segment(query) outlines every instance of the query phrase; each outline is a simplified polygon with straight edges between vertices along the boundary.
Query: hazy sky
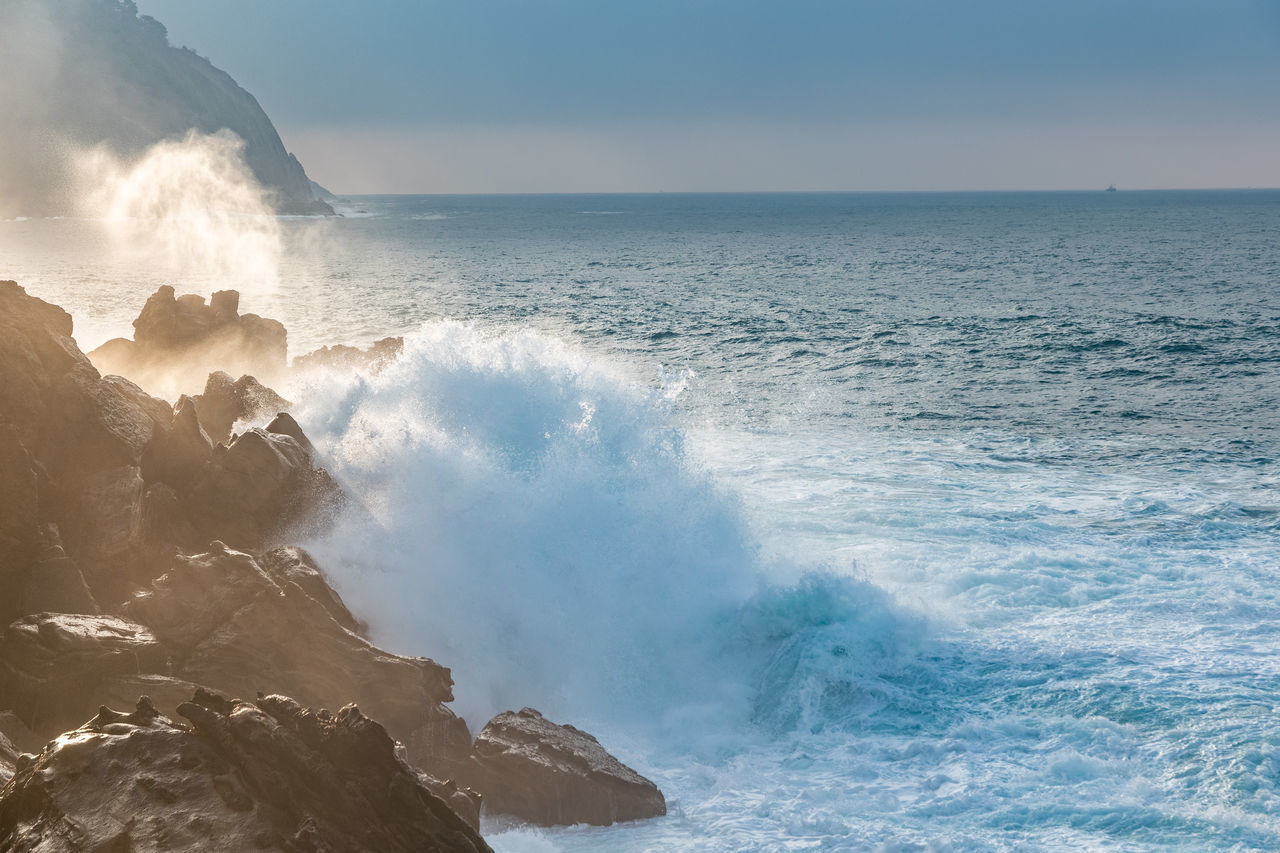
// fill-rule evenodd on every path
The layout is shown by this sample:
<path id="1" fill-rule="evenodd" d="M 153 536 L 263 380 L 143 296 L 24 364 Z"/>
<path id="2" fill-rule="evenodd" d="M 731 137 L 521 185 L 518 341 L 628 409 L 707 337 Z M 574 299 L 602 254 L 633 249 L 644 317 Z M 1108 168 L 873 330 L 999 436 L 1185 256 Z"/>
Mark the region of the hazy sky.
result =
<path id="1" fill-rule="evenodd" d="M 736 0 L 137 0 L 140 10 L 166 23 L 172 40 L 207 56 L 255 94 L 313 177 L 338 192 L 478 192 L 847 189 L 976 189 L 1140 187 L 1280 186 L 1280 0 Z"/>

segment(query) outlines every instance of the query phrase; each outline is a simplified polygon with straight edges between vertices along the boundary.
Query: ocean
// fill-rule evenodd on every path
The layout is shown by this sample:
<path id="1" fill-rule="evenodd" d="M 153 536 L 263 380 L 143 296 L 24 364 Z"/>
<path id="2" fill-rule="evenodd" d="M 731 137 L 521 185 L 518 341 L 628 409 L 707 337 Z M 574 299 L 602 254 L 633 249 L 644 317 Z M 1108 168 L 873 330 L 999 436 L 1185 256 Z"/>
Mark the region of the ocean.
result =
<path id="1" fill-rule="evenodd" d="M 321 345 L 406 335 L 404 355 L 378 375 L 314 374 L 284 390 L 330 469 L 370 510 L 307 544 L 383 645 L 452 666 L 459 710 L 476 731 L 492 713 L 527 705 L 586 729 L 666 792 L 668 817 L 619 827 L 542 830 L 488 821 L 485 835 L 498 851 L 1053 850 L 1280 849 L 1280 191 L 1069 193 L 398 196 L 344 198 L 341 219 L 282 219 L 271 280 L 240 282 L 243 309 L 284 321 L 294 356 Z M 0 275 L 73 312 L 83 349 L 122 333 L 158 283 L 208 295 L 226 272 L 136 261 L 89 220 L 0 220 Z"/>

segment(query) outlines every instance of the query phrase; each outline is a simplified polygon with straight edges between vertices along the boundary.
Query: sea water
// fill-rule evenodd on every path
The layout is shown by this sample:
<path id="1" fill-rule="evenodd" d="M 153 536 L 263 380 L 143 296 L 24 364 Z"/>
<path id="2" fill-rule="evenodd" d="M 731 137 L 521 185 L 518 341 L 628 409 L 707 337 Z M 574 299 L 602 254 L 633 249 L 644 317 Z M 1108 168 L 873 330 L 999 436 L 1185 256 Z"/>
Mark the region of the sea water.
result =
<path id="1" fill-rule="evenodd" d="M 486 836 L 503 851 L 666 850 L 1272 849 L 1280 847 L 1280 466 L 1280 192 L 1238 192 L 382 197 L 344 199 L 341 220 L 286 220 L 280 282 L 244 296 L 241 307 L 286 322 L 293 355 L 324 344 L 406 335 L 405 353 L 378 375 L 320 374 L 287 389 L 327 465 L 368 510 L 310 545 L 383 644 L 451 665 L 460 709 L 475 730 L 494 712 L 529 705 L 586 729 L 665 790 L 669 816 L 619 827 L 537 830 L 489 821 Z M 0 274 L 73 311 L 85 349 L 121 332 L 164 275 L 107 258 L 89 222 L 0 221 Z M 219 283 L 195 275 L 170 281 L 182 290 L 213 291 Z"/>

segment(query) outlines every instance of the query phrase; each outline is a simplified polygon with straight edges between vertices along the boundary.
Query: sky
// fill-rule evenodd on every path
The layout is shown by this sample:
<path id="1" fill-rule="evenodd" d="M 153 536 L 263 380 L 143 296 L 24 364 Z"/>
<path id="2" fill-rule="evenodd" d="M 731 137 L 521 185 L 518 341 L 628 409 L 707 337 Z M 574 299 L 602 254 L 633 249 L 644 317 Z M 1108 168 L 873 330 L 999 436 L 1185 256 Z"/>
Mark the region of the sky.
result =
<path id="1" fill-rule="evenodd" d="M 137 0 L 140 10 L 167 25 L 171 41 L 205 55 L 255 95 L 314 179 L 340 193 L 1057 189 L 1280 186 L 1280 0 L 646 0 Z"/>

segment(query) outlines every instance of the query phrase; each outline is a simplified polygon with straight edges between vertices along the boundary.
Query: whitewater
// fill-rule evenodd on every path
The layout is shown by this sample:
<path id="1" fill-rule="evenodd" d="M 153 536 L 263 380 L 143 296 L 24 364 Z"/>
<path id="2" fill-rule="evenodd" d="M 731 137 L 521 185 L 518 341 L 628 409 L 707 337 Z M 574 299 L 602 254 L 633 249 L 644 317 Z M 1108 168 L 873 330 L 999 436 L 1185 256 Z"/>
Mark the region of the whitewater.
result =
<path id="1" fill-rule="evenodd" d="M 1280 846 L 1280 662 L 1278 443 L 1280 439 L 1280 191 L 1239 192 L 398 197 L 348 198 L 341 219 L 282 219 L 278 281 L 243 296 L 242 307 L 286 323 L 292 352 L 404 334 L 405 353 L 377 375 L 313 374 L 285 390 L 328 466 L 366 509 L 308 544 L 383 645 L 452 666 L 459 709 L 474 729 L 496 711 L 528 705 L 587 729 L 666 792 L 668 817 L 609 828 L 534 829 L 489 822 L 485 834 L 498 851 L 805 850 L 1275 849 Z M 106 252 L 93 222 L 31 219 L 0 222 L 0 273 L 72 312 L 85 350 L 122 332 L 158 283 L 211 293 L 220 274 L 147 267 Z"/>

